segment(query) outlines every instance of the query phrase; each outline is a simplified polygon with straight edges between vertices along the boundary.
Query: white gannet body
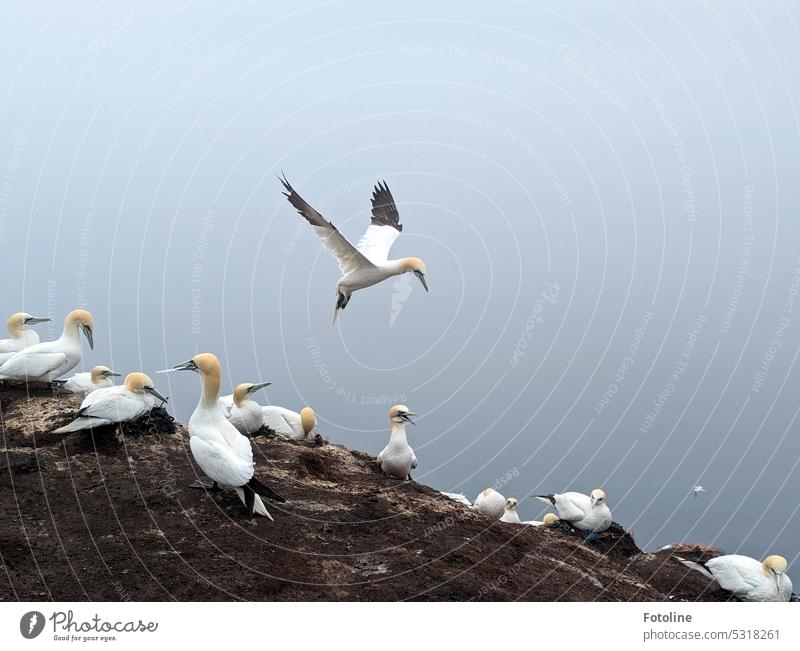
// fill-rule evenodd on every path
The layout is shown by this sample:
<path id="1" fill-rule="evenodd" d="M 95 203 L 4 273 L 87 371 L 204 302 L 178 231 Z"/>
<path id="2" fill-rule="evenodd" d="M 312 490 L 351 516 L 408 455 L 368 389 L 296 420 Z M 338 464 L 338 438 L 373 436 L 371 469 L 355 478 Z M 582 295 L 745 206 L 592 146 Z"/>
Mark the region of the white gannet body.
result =
<path id="1" fill-rule="evenodd" d="M 240 433 L 246 436 L 250 436 L 263 427 L 264 423 L 261 407 L 251 396 L 254 392 L 271 384 L 267 382 L 253 384 L 248 382 L 235 386 L 234 393 L 220 398 L 220 402 L 226 417 Z"/>
<path id="2" fill-rule="evenodd" d="M 554 525 L 558 521 L 558 517 L 553 513 L 546 513 L 542 521 L 538 521 L 534 520 L 530 521 L 523 521 L 522 524 L 532 526 L 544 526 L 548 527 Z"/>
<path id="3" fill-rule="evenodd" d="M 383 473 L 398 479 L 411 480 L 411 471 L 417 467 L 417 460 L 412 448 L 408 444 L 405 429 L 405 423 L 413 423 L 411 417 L 416 415 L 403 405 L 394 405 L 389 412 L 391 427 L 390 441 L 377 457 L 377 461 Z"/>
<path id="4" fill-rule="evenodd" d="M 16 353 L 0 366 L 0 380 L 10 380 L 32 382 L 48 382 L 59 377 L 72 369 L 80 362 L 82 349 L 80 335 L 81 330 L 86 337 L 90 347 L 93 348 L 93 317 L 87 310 L 78 309 L 69 313 L 65 319 L 62 335 L 58 339 L 29 346 Z"/>
<path id="5" fill-rule="evenodd" d="M 189 421 L 190 446 L 194 459 L 207 476 L 218 486 L 233 488 L 251 515 L 258 514 L 272 519 L 262 500 L 262 496 L 282 502 L 286 500 L 254 478 L 255 465 L 250 440 L 244 436 L 227 420 L 219 396 L 221 366 L 215 355 L 208 353 L 202 353 L 175 367 L 174 370 L 191 370 L 199 373 L 203 381 L 200 400 Z"/>
<path id="6" fill-rule="evenodd" d="M 500 519 L 504 513 L 506 500 L 505 497 L 493 488 L 489 487 L 480 493 L 476 498 L 473 505 L 473 509 L 481 514 L 494 519 Z"/>
<path id="7" fill-rule="evenodd" d="M 121 375 L 104 366 L 100 365 L 95 367 L 89 372 L 80 372 L 65 380 L 54 380 L 53 382 L 66 392 L 77 394 L 88 394 L 97 389 L 103 388 L 113 387 L 113 377 L 118 377 Z"/>
<path id="8" fill-rule="evenodd" d="M 466 496 L 462 493 L 455 493 L 440 491 L 440 493 L 449 499 L 455 501 L 469 507 L 473 506 Z"/>
<path id="9" fill-rule="evenodd" d="M 50 321 L 49 318 L 34 317 L 27 313 L 23 312 L 19 312 L 12 315 L 7 322 L 7 327 L 10 338 L 0 340 L 0 365 L 16 353 L 28 347 L 39 343 L 39 335 L 33 330 L 29 329 L 29 326 L 44 322 Z"/>
<path id="10" fill-rule="evenodd" d="M 790 601 L 793 587 L 790 578 L 786 576 L 787 562 L 785 558 L 775 555 L 769 556 L 762 562 L 744 555 L 725 555 L 703 562 L 691 561 L 677 557 L 684 564 L 714 580 L 723 588 L 744 601 L 761 602 Z"/>
<path id="11" fill-rule="evenodd" d="M 134 421 L 146 414 L 154 407 L 156 398 L 166 402 L 166 399 L 157 391 L 151 378 L 144 373 L 134 372 L 127 376 L 123 385 L 97 389 L 85 397 L 74 421 L 53 431 L 57 433 L 67 433 L 117 423 Z"/>
<path id="12" fill-rule="evenodd" d="M 277 406 L 265 406 L 260 408 L 264 425 L 277 434 L 286 438 L 298 441 L 316 437 L 317 432 L 317 421 L 314 410 L 309 407 L 303 408 L 299 413 Z"/>
<path id="13" fill-rule="evenodd" d="M 612 523 L 612 515 L 606 503 L 606 494 L 600 489 L 594 489 L 589 496 L 575 492 L 569 492 L 562 494 L 540 495 L 535 498 L 550 504 L 556 509 L 559 519 L 568 522 L 577 529 L 589 532 L 586 540 L 593 540 L 597 538 L 597 534 L 607 529 Z"/>
<path id="14" fill-rule="evenodd" d="M 426 266 L 419 258 L 409 257 L 396 260 L 388 260 L 389 251 L 402 230 L 396 205 L 386 183 L 376 185 L 373 191 L 371 223 L 355 247 L 326 219 L 299 196 L 284 177 L 281 181 L 286 189 L 285 195 L 289 201 L 310 224 L 323 243 L 336 258 L 342 275 L 336 287 L 336 305 L 333 321 L 335 325 L 338 311 L 346 307 L 353 292 L 379 283 L 391 277 L 409 272 L 414 273 L 427 292 Z"/>
<path id="15" fill-rule="evenodd" d="M 499 521 L 506 523 L 523 524 L 517 512 L 518 501 L 514 498 L 508 498 L 505 502 L 504 507 L 504 511 Z"/>

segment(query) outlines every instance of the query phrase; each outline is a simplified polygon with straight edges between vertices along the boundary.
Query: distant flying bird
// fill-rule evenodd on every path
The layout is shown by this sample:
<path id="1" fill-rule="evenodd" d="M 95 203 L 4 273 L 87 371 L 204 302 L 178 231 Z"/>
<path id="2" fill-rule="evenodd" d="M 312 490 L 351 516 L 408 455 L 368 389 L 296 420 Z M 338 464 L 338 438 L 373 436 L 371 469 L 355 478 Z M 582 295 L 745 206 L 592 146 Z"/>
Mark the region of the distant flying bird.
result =
<path id="1" fill-rule="evenodd" d="M 692 488 L 693 495 L 696 499 L 700 493 L 702 493 L 707 492 L 702 485 L 697 485 Z"/>
<path id="2" fill-rule="evenodd" d="M 0 340 L 0 365 L 8 359 L 15 353 L 25 348 L 39 343 L 39 335 L 28 327 L 43 322 L 51 321 L 49 318 L 45 318 L 35 317 L 27 313 L 19 312 L 12 315 L 7 322 L 7 327 L 10 338 Z"/>
<path id="3" fill-rule="evenodd" d="M 336 305 L 333 320 L 335 325 L 338 312 L 346 307 L 353 292 L 379 283 L 391 277 L 410 272 L 416 276 L 427 292 L 426 267 L 421 258 L 407 257 L 396 260 L 388 260 L 389 251 L 402 230 L 396 205 L 386 182 L 378 183 L 373 190 L 371 223 L 355 247 L 334 226 L 297 194 L 285 177 L 280 179 L 286 190 L 285 195 L 289 201 L 310 224 L 323 243 L 337 259 L 342 275 L 336 286 Z"/>
<path id="4" fill-rule="evenodd" d="M 49 382 L 74 368 L 81 360 L 82 347 L 80 333 L 84 334 L 90 347 L 93 348 L 93 318 L 90 312 L 82 309 L 75 309 L 66 316 L 62 333 L 58 339 L 29 346 L 16 353 L 0 366 L 0 380 L 9 380 L 31 382 Z"/>
<path id="5" fill-rule="evenodd" d="M 694 561 L 675 556 L 685 565 L 716 581 L 723 588 L 744 601 L 761 602 L 790 601 L 792 594 L 792 582 L 786 574 L 787 562 L 784 557 L 776 555 L 768 556 L 763 562 L 741 555 L 724 555 L 705 561 Z"/>
<path id="6" fill-rule="evenodd" d="M 534 497 L 540 500 L 550 504 L 556 509 L 559 519 L 567 522 L 579 530 L 587 531 L 586 541 L 590 542 L 599 538 L 598 534 L 607 529 L 612 523 L 612 515 L 606 503 L 606 493 L 600 489 L 594 489 L 589 496 L 575 492 L 569 492 L 562 494 L 538 495 Z"/>

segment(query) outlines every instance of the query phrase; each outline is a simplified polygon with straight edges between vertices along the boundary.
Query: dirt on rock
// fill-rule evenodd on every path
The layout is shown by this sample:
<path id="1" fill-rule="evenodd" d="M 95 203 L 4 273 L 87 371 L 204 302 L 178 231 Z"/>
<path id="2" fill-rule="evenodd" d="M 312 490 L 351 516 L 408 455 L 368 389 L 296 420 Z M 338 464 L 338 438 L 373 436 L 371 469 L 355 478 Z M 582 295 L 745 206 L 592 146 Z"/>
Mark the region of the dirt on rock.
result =
<path id="1" fill-rule="evenodd" d="M 528 527 L 492 521 L 424 485 L 383 477 L 371 456 L 333 444 L 293 443 L 266 434 L 252 438 L 259 479 L 286 497 L 285 504 L 266 503 L 275 521 L 248 518 L 238 498 L 231 491 L 209 492 L 188 487 L 200 474 L 191 457 L 186 430 L 161 409 L 141 422 L 60 436 L 51 431 L 69 421 L 82 399 L 46 390 L 0 389 L 0 507 L 0 600 L 332 600 L 717 601 L 731 598 L 712 582 L 673 559 L 671 550 L 645 554 L 618 524 L 590 545 L 568 527 Z"/>

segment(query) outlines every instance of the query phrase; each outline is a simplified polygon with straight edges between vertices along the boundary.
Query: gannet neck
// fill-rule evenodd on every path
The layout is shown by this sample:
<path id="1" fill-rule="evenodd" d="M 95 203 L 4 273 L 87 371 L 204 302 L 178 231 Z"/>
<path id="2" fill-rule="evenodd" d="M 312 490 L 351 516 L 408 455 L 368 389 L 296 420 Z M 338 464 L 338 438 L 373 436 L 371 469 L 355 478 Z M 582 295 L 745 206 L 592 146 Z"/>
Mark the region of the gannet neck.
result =
<path id="1" fill-rule="evenodd" d="M 18 339 L 23 336 L 25 329 L 25 319 L 28 315 L 20 312 L 12 315 L 7 322 L 7 330 L 12 339 Z"/>
<path id="2" fill-rule="evenodd" d="M 202 387 L 200 405 L 208 409 L 215 407 L 217 405 L 220 388 L 220 378 L 218 374 L 208 373 L 201 373 L 202 383 Z"/>
<path id="3" fill-rule="evenodd" d="M 249 398 L 248 395 L 248 389 L 253 385 L 249 384 L 240 384 L 235 387 L 233 394 L 233 402 L 237 407 L 241 408 Z"/>
<path id="4" fill-rule="evenodd" d="M 390 443 L 401 444 L 407 445 L 407 438 L 406 434 L 405 425 L 401 423 L 394 423 L 393 421 L 390 438 Z"/>

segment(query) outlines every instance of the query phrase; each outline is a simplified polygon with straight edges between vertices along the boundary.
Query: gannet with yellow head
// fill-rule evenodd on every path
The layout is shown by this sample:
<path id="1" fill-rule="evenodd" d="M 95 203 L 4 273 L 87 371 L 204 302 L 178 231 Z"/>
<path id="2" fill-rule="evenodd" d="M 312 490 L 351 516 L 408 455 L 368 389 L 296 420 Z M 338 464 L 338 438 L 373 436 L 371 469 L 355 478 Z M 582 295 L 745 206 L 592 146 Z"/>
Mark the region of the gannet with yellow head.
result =
<path id="1" fill-rule="evenodd" d="M 472 508 L 479 513 L 496 520 L 501 518 L 504 514 L 506 502 L 506 498 L 491 486 L 482 491 L 476 498 Z"/>
<path id="2" fill-rule="evenodd" d="M 336 286 L 336 304 L 333 320 L 335 325 L 338 312 L 346 307 L 353 292 L 379 283 L 389 278 L 406 273 L 414 273 L 427 292 L 426 267 L 423 261 L 416 257 L 407 257 L 395 260 L 388 260 L 388 253 L 402 230 L 397 209 L 392 195 L 386 183 L 378 183 L 373 189 L 371 223 L 355 247 L 328 221 L 302 198 L 283 176 L 281 181 L 285 189 L 284 194 L 292 205 L 310 224 L 323 243 L 336 258 L 342 275 Z"/>
<path id="3" fill-rule="evenodd" d="M 508 498 L 505 503 L 504 508 L 504 512 L 500 519 L 501 522 L 517 524 L 523 524 L 517 512 L 518 500 L 514 498 Z"/>
<path id="4" fill-rule="evenodd" d="M 28 382 L 49 382 L 71 370 L 80 362 L 82 349 L 81 340 L 81 332 L 85 336 L 90 347 L 93 348 L 93 318 L 91 313 L 83 309 L 75 309 L 66 316 L 62 333 L 58 339 L 29 346 L 16 353 L 0 366 L 0 380 L 10 380 Z"/>
<path id="5" fill-rule="evenodd" d="M 249 437 L 262 428 L 264 423 L 260 405 L 251 396 L 255 392 L 270 385 L 269 381 L 259 383 L 243 383 L 236 386 L 233 393 L 220 397 L 220 402 L 226 417 L 240 433 Z"/>
<path id="6" fill-rule="evenodd" d="M 406 423 L 415 424 L 412 417 L 417 415 L 404 405 L 394 405 L 390 410 L 389 415 L 391 430 L 389 444 L 378 454 L 377 461 L 383 473 L 399 479 L 411 480 L 411 471 L 417 467 L 417 458 L 408 443 L 405 428 Z"/>
<path id="7" fill-rule="evenodd" d="M 783 602 L 790 601 L 793 589 L 792 582 L 786 574 L 788 563 L 784 557 L 777 555 L 766 556 L 763 562 L 743 555 L 723 555 L 707 561 L 687 559 L 676 557 L 680 562 L 714 580 L 724 589 L 743 601 L 758 602 Z"/>
<path id="8" fill-rule="evenodd" d="M 97 389 L 111 387 L 114 383 L 113 378 L 121 375 L 102 365 L 99 365 L 92 368 L 91 372 L 83 372 L 77 373 L 65 380 L 54 380 L 53 384 L 57 386 L 64 391 L 77 394 L 88 394 Z"/>
<path id="9" fill-rule="evenodd" d="M 552 505 L 557 511 L 558 519 L 568 522 L 577 529 L 587 532 L 586 541 L 590 542 L 597 539 L 600 533 L 608 528 L 612 522 L 612 515 L 606 503 L 606 493 L 600 489 L 594 489 L 589 496 L 575 492 L 569 492 L 562 494 L 536 495 L 536 498 Z"/>
<path id="10" fill-rule="evenodd" d="M 155 405 L 156 398 L 165 403 L 167 399 L 156 390 L 153 380 L 147 375 L 141 372 L 134 372 L 127 375 L 123 385 L 96 389 L 85 397 L 77 413 L 78 417 L 69 424 L 55 430 L 54 433 L 66 433 L 118 423 L 129 422 L 137 420 L 151 411 Z"/>
<path id="11" fill-rule="evenodd" d="M 7 324 L 7 328 L 10 338 L 0 340 L 0 365 L 8 359 L 15 353 L 25 348 L 39 343 L 39 335 L 29 327 L 39 323 L 50 321 L 49 318 L 36 317 L 24 312 L 18 312 L 9 317 Z"/>
<path id="12" fill-rule="evenodd" d="M 262 500 L 262 496 L 282 503 L 286 500 L 254 477 L 255 466 L 250 440 L 244 436 L 227 420 L 219 396 L 221 377 L 221 366 L 216 356 L 210 353 L 201 353 L 169 370 L 184 370 L 197 372 L 202 378 L 200 400 L 189 421 L 190 447 L 194 459 L 211 481 L 211 487 L 229 487 L 235 491 L 251 516 L 258 514 L 272 519 Z M 205 482 L 199 482 L 200 487 L 209 487 Z"/>
<path id="13" fill-rule="evenodd" d="M 312 439 L 317 436 L 317 420 L 314 410 L 310 407 L 306 406 L 298 413 L 279 406 L 270 405 L 261 407 L 262 418 L 264 425 L 277 434 L 289 439 L 299 441 Z"/>

